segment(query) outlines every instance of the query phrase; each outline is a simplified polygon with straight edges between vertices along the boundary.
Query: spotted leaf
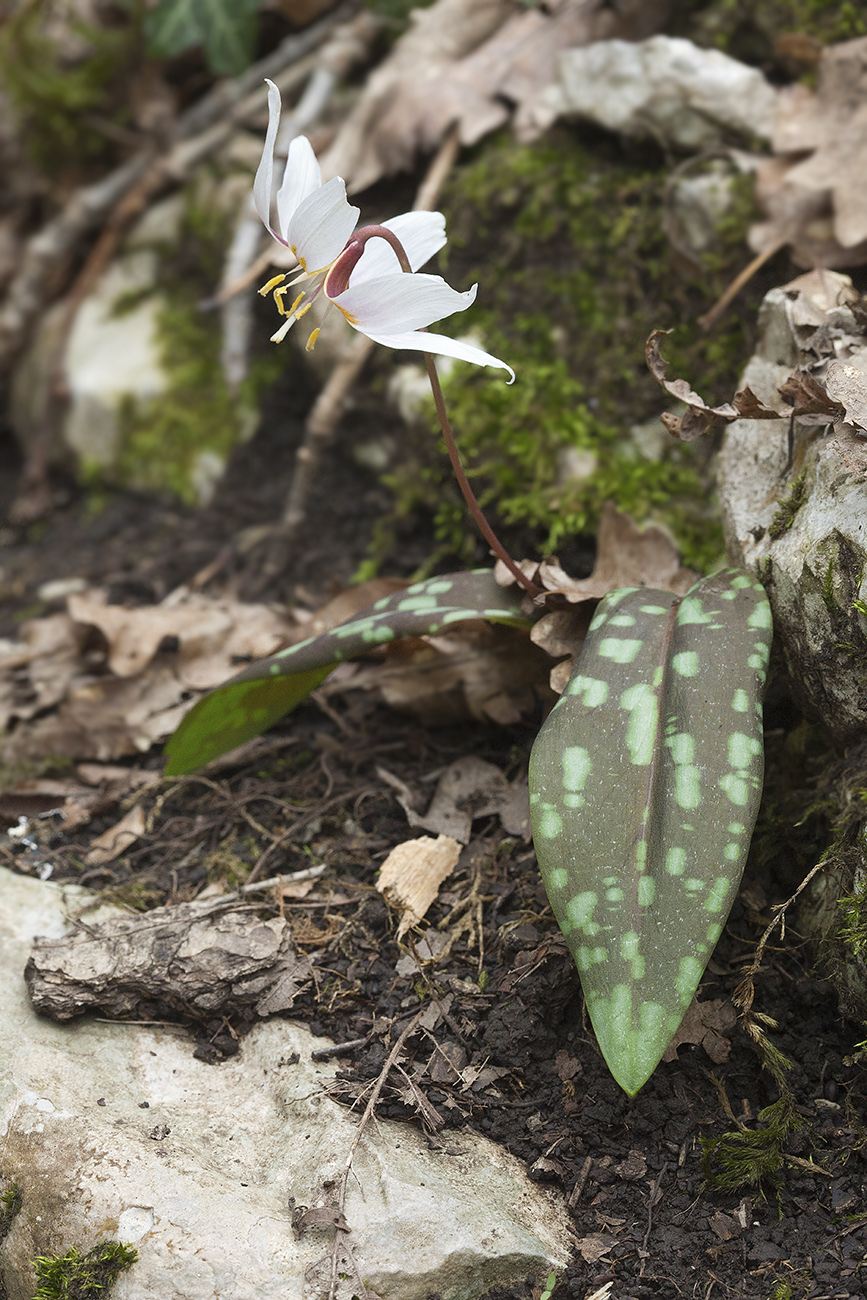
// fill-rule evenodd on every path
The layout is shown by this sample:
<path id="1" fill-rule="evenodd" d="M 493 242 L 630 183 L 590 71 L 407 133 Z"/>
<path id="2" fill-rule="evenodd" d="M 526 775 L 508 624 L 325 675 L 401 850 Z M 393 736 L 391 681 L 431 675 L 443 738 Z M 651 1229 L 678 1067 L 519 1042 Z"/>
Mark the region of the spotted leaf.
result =
<path id="1" fill-rule="evenodd" d="M 770 608 L 762 587 L 745 573 L 727 570 L 697 584 L 684 597 L 645 588 L 613 591 L 600 603 L 570 681 L 537 738 L 530 763 L 531 815 L 538 859 L 552 907 L 575 960 L 599 1046 L 618 1084 L 633 1096 L 651 1075 L 686 1012 L 737 892 L 759 804 L 763 776 L 762 695 L 772 634 Z"/>
<path id="2" fill-rule="evenodd" d="M 520 608 L 520 595 L 497 584 L 490 569 L 435 577 L 380 600 L 362 614 L 328 632 L 299 643 L 253 664 L 197 702 L 165 745 L 169 760 L 165 775 L 183 774 L 203 765 L 267 729 L 302 701 L 339 663 L 359 657 L 396 638 L 434 634 L 457 622 L 478 618 L 525 627 L 530 621 Z"/>

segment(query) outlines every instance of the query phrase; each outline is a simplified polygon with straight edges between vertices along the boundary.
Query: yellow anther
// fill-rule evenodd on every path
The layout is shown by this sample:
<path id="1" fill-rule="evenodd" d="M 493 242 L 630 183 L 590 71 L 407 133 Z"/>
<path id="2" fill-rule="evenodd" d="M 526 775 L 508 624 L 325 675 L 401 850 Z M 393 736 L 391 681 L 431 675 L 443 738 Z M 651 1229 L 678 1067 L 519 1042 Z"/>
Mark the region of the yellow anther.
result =
<path id="1" fill-rule="evenodd" d="M 258 292 L 261 296 L 265 296 L 270 292 L 278 285 L 280 285 L 287 278 L 284 272 L 275 276 L 259 289 Z"/>
<path id="2" fill-rule="evenodd" d="M 298 304 L 304 296 L 302 293 L 293 305 L 292 312 L 296 319 L 300 319 L 313 305 L 313 299 L 311 299 L 306 303 L 300 309 L 296 311 Z"/>
<path id="3" fill-rule="evenodd" d="M 311 332 L 311 333 L 306 344 L 306 351 L 311 352 L 313 349 L 320 333 L 320 328 L 318 327 Z"/>
<path id="4" fill-rule="evenodd" d="M 287 293 L 290 286 L 276 289 L 274 293 L 274 299 L 282 316 L 291 315 L 293 314 L 305 297 L 304 290 L 297 296 L 288 312 L 285 307 L 283 301 L 283 296 Z"/>

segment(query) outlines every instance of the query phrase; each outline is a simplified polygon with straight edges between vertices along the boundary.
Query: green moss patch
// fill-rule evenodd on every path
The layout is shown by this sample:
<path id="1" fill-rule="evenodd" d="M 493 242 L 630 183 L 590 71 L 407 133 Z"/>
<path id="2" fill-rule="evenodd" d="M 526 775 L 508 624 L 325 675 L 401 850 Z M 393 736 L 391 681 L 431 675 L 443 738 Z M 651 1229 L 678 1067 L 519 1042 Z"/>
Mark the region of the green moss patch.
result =
<path id="1" fill-rule="evenodd" d="M 219 280 L 233 220 L 231 211 L 214 195 L 222 177 L 206 168 L 188 187 L 178 240 L 159 246 L 160 268 L 150 293 L 160 294 L 157 324 L 159 359 L 168 381 L 164 392 L 145 402 L 128 399 L 120 409 L 120 450 L 113 476 L 123 484 L 134 484 L 137 488 L 168 491 L 189 505 L 205 498 L 208 478 L 216 478 L 233 448 L 253 432 L 257 419 L 258 395 L 281 373 L 281 359 L 273 353 L 253 362 L 248 376 L 236 393 L 228 387 L 221 364 L 221 332 L 218 314 L 202 310 L 202 301 L 211 295 Z M 119 312 L 137 305 L 143 295 L 117 305 Z"/>
<path id="2" fill-rule="evenodd" d="M 130 1268 L 138 1258 L 137 1251 L 131 1247 L 117 1242 L 101 1242 L 83 1256 L 74 1246 L 62 1256 L 40 1257 L 33 1261 L 39 1286 L 33 1300 L 94 1300 L 98 1297 L 102 1300 L 119 1275 Z"/>
<path id="3" fill-rule="evenodd" d="M 487 348 L 514 366 L 518 380 L 510 388 L 495 372 L 459 365 L 443 384 L 458 443 L 483 503 L 522 549 L 553 550 L 574 534 L 594 531 L 607 498 L 642 522 L 652 517 L 669 525 L 690 564 L 709 567 L 723 550 L 706 448 L 679 445 L 654 422 L 667 403 L 644 363 L 644 341 L 653 328 L 670 328 L 666 351 L 678 373 L 694 376 L 711 401 L 728 399 L 751 348 L 752 323 L 765 286 L 757 283 L 716 332 L 706 338 L 695 323 L 746 260 L 745 230 L 753 215 L 750 180 L 736 179 L 728 212 L 717 225 L 715 241 L 700 260 L 686 261 L 665 235 L 667 162 L 643 144 L 639 152 L 604 134 L 558 128 L 543 142 L 523 147 L 502 136 L 486 144 L 457 172 L 444 200 L 451 240 L 445 272 L 456 288 L 479 281 L 478 306 L 436 328 L 453 334 L 478 329 Z M 396 494 L 398 519 L 425 505 L 433 512 L 440 547 L 466 557 L 468 530 L 443 457 L 429 445 L 412 464 L 396 468 L 389 481 Z"/>

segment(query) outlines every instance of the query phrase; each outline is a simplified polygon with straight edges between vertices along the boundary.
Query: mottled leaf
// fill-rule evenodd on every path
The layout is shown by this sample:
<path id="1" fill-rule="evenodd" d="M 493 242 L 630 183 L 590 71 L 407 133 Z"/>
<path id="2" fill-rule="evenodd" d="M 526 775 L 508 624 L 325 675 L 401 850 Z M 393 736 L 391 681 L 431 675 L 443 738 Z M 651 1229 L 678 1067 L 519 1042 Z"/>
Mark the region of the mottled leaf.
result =
<path id="1" fill-rule="evenodd" d="M 210 70 L 220 75 L 236 75 L 246 68 L 253 57 L 259 0 L 159 0 L 145 19 L 145 31 L 151 53 L 164 57 L 174 57 L 193 46 L 203 45 Z"/>
<path id="2" fill-rule="evenodd" d="M 763 767 L 761 696 L 771 641 L 771 610 L 761 585 L 745 574 L 729 569 L 697 584 L 684 597 L 645 588 L 617 590 L 600 603 L 571 680 L 537 737 L 530 763 L 531 815 L 538 858 L 551 904 L 580 972 L 584 994 L 599 1045 L 616 1081 L 633 1096 L 654 1070 L 686 1012 L 736 895 L 760 801 Z"/>
<path id="3" fill-rule="evenodd" d="M 490 569 L 437 577 L 414 585 L 376 602 L 367 611 L 334 629 L 301 642 L 253 664 L 203 698 L 190 710 L 166 745 L 168 775 L 178 775 L 197 768 L 267 729 L 302 701 L 339 663 L 356 658 L 387 642 L 403 637 L 434 634 L 457 622 L 478 618 L 525 627 L 531 621 L 521 610 L 521 594 L 498 586 Z"/>

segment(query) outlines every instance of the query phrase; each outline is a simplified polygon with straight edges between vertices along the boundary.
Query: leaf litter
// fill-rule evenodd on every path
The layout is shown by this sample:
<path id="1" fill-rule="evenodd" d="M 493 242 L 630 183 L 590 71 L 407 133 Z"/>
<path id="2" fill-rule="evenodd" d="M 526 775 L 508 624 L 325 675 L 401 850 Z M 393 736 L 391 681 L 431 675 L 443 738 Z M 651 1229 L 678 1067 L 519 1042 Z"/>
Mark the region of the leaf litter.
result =
<path id="1" fill-rule="evenodd" d="M 367 1048 L 346 1050 L 343 1099 L 355 1102 L 374 1078 L 381 1087 L 381 1114 L 419 1119 L 434 1133 L 473 1119 L 579 1200 L 583 1236 L 573 1286 L 602 1297 L 615 1283 L 599 1279 L 598 1266 L 629 1270 L 635 1253 L 626 1224 L 633 1224 L 638 1193 L 632 1144 L 645 1132 L 659 1179 L 672 1174 L 663 1209 L 672 1216 L 671 1240 L 655 1238 L 655 1268 L 675 1270 L 681 1261 L 683 1226 L 693 1221 L 701 1184 L 687 1148 L 697 1125 L 719 1124 L 718 1115 L 700 1109 L 707 1092 L 699 1064 L 708 1032 L 696 1052 L 682 1051 L 678 1077 L 686 1082 L 682 1114 L 674 1117 L 661 1082 L 627 1110 L 588 1051 L 578 991 L 531 868 L 503 850 L 510 836 L 500 816 L 479 811 L 472 796 L 452 800 L 456 811 L 470 817 L 469 843 L 427 909 L 426 960 L 397 973 L 394 917 L 369 888 L 370 873 L 406 825 L 370 768 L 370 758 L 389 762 L 407 791 L 424 784 L 420 772 L 445 772 L 462 761 L 459 739 L 432 743 L 380 711 L 366 684 L 325 695 L 293 723 L 293 733 L 214 765 L 210 787 L 183 782 L 162 789 L 157 773 L 138 803 L 96 838 L 112 837 L 134 809 L 148 808 L 140 839 L 101 863 L 105 881 L 151 878 L 171 903 L 202 896 L 227 862 L 248 878 L 325 853 L 338 887 L 305 880 L 303 891 L 276 890 L 263 910 L 288 923 L 296 950 L 310 954 L 311 982 L 299 991 L 291 1009 L 322 1032 L 344 1031 Z M 98 822 L 112 803 L 136 794 L 111 759 L 136 759 L 174 725 L 172 711 L 188 706 L 209 671 L 206 653 L 179 671 L 185 637 L 156 617 L 140 643 L 127 614 L 97 597 L 84 619 L 36 620 L 4 654 L 0 703 L 10 762 L 35 761 L 59 752 L 83 758 L 66 782 L 53 775 L 12 782 L 4 815 L 74 831 L 73 808 L 87 809 Z M 521 129 L 536 130 L 534 86 L 522 87 L 513 43 L 479 44 L 477 68 L 490 67 L 476 126 L 516 107 Z M 555 647 L 556 618 L 589 616 L 596 595 L 566 581 L 552 563 L 545 576 L 563 604 L 538 623 Z M 828 1078 L 849 1081 L 837 1041 L 823 1024 L 821 1052 L 802 1051 L 798 1062 L 816 1096 Z M 332 1227 L 340 1244 L 319 1279 L 326 1291 L 336 1261 L 352 1290 L 352 1260 L 339 1207 L 318 1206 L 298 1226 Z M 212 1060 L 236 1050 L 245 1016 L 235 1011 L 204 1026 Z M 752 1057 L 734 1037 L 733 1073 L 753 1114 L 765 1098 Z M 707 977 L 723 1003 L 745 953 L 738 931 L 724 941 L 720 970 Z M 832 1158 L 855 1139 L 842 1112 L 816 1133 Z M 51 850 L 60 875 L 81 880 L 81 836 Z M 837 371 L 837 397 L 850 423 L 859 424 L 860 381 Z M 488 761 L 508 786 L 521 758 L 505 765 L 500 734 L 483 742 Z M 769 1249 L 772 1231 L 795 1232 L 799 1215 L 787 1198 L 787 1218 L 743 1245 Z M 445 932 L 462 906 L 482 919 L 451 945 Z M 795 966 L 801 1016 L 821 1001 L 807 975 Z M 553 3 L 511 17 L 532 19 L 538 31 L 571 6 Z M 712 1260 L 734 1288 L 744 1269 L 741 1249 L 735 1260 Z M 301 619 L 278 612 L 287 638 L 306 635 Z M 788 1006 L 780 981 L 765 975 L 768 999 Z M 412 1017 L 420 974 L 426 973 L 424 1010 Z M 506 719 L 517 750 L 523 706 Z M 497 717 L 476 699 L 464 705 L 471 717 Z M 579 1091 L 574 1086 L 573 1052 L 587 1064 Z M 33 871 L 34 859 L 4 847 L 4 856 Z M 776 1256 L 749 1257 L 762 1279 Z M 397 761 L 415 744 L 424 752 L 411 763 Z M 442 78 L 454 90 L 463 73 L 459 68 Z M 807 1169 L 796 1191 L 814 1194 Z M 542 699 L 533 677 L 527 709 Z M 842 1195 L 851 1181 L 840 1165 L 837 1180 Z M 483 972 L 475 954 L 483 940 L 487 961 Z M 398 126 L 403 130 L 419 125 L 409 112 Z M 570 1048 L 565 1058 L 552 1049 L 564 1041 Z M 358 685 L 366 667 L 345 676 Z"/>

